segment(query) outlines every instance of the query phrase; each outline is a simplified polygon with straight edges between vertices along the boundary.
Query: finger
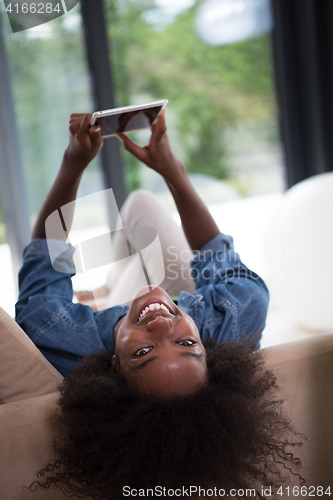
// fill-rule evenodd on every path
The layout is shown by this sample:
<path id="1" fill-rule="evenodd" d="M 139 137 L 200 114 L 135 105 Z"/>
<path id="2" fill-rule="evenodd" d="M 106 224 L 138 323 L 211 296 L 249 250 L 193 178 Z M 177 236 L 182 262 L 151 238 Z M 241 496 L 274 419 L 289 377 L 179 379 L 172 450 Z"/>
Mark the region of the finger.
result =
<path id="1" fill-rule="evenodd" d="M 70 132 L 74 137 L 78 131 L 79 128 L 82 120 L 79 121 L 71 122 L 69 128 Z"/>
<path id="2" fill-rule="evenodd" d="M 100 132 L 101 131 L 101 127 L 100 126 L 96 124 L 97 125 L 90 126 L 89 131 L 90 134 L 95 134 Z"/>
<path id="3" fill-rule="evenodd" d="M 152 136 L 156 141 L 160 141 L 166 132 L 167 129 L 165 119 L 165 110 L 163 110 L 157 118 L 153 126 L 152 131 Z"/>
<path id="4" fill-rule="evenodd" d="M 81 122 L 78 130 L 76 134 L 76 138 L 80 141 L 84 141 L 87 137 L 87 136 L 89 129 L 91 117 L 92 116 L 89 112 L 89 114 L 85 114 Z"/>
<path id="5" fill-rule="evenodd" d="M 86 114 L 84 113 L 74 113 L 70 115 L 70 119 L 69 124 L 70 124 L 69 129 L 72 135 L 76 135 L 79 129 L 81 123 Z"/>
<path id="6" fill-rule="evenodd" d="M 89 133 L 92 143 L 93 147 L 98 147 L 103 144 L 103 139 L 101 135 L 101 128 L 99 125 L 95 125 L 89 128 Z"/>
<path id="7" fill-rule="evenodd" d="M 70 115 L 69 123 L 71 123 L 75 121 L 82 121 L 82 120 L 86 113 L 74 113 Z"/>
<path id="8" fill-rule="evenodd" d="M 135 156 L 138 159 L 144 163 L 147 156 L 147 153 L 146 148 L 141 147 L 129 138 L 126 134 L 120 133 L 119 133 L 115 136 L 123 142 L 125 149 Z"/>

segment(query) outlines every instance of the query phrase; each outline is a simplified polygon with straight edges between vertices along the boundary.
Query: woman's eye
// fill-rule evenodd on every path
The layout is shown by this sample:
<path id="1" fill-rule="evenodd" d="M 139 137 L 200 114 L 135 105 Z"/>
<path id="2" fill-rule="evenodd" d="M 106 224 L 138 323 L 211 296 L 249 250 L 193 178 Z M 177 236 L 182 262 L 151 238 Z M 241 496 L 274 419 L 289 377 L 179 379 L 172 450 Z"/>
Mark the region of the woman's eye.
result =
<path id="1" fill-rule="evenodd" d="M 147 354 L 151 349 L 151 347 L 147 348 L 143 348 L 138 350 L 134 355 L 134 357 L 141 357 Z"/>
<path id="2" fill-rule="evenodd" d="M 196 345 L 196 342 L 195 342 L 191 340 L 185 340 L 177 342 L 181 345 L 186 346 L 191 346 Z"/>

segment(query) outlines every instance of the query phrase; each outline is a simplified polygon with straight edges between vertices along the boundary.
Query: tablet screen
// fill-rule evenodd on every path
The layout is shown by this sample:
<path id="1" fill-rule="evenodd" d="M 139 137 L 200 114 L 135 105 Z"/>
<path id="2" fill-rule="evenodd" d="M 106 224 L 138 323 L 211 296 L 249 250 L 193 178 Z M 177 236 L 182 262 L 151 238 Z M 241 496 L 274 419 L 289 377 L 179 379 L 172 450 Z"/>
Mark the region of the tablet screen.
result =
<path id="1" fill-rule="evenodd" d="M 120 132 L 127 132 L 149 128 L 152 124 L 164 105 L 159 105 L 157 106 L 133 111 L 129 111 L 97 118 L 96 124 L 100 125 L 102 137 L 113 135 Z"/>

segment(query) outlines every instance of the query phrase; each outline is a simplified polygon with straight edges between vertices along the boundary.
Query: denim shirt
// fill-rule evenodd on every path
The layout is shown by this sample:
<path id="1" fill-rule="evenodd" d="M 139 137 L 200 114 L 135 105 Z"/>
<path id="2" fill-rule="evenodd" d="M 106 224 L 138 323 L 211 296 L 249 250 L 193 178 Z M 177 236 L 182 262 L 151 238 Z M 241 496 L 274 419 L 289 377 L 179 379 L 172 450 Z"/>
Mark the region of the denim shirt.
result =
<path id="1" fill-rule="evenodd" d="M 113 331 L 117 321 L 127 313 L 129 306 L 116 306 L 95 313 L 89 306 L 72 302 L 73 294 L 71 276 L 75 275 L 75 270 L 72 256 L 75 249 L 64 242 L 57 242 L 65 250 L 61 256 L 63 273 L 53 269 L 46 240 L 36 239 L 27 245 L 23 253 L 23 265 L 19 275 L 19 297 L 16 306 L 16 321 L 54 367 L 65 376 L 77 366 L 80 358 L 97 351 L 115 354 Z M 265 326 L 269 295 L 267 288 L 261 278 L 247 268 L 233 248 L 233 239 L 221 232 L 194 254 L 191 264 L 191 272 L 196 284 L 196 289 L 193 295 L 186 292 L 181 292 L 178 299 L 178 307 L 190 315 L 196 324 L 203 340 L 213 338 L 220 342 L 230 340 L 242 335 L 252 336 L 261 333 Z"/>

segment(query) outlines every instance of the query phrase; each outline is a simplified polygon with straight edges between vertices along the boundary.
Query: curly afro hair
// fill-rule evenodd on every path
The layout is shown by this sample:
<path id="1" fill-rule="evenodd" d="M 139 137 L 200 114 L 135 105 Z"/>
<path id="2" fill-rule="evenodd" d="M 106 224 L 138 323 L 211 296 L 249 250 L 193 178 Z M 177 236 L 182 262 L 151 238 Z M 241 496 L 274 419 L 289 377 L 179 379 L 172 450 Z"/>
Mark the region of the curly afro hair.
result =
<path id="1" fill-rule="evenodd" d="M 55 484 L 69 496 L 99 500 L 124 499 L 124 486 L 136 489 L 152 489 L 150 498 L 156 498 L 156 486 L 174 490 L 196 485 L 204 489 L 215 488 L 227 491 L 231 489 L 252 489 L 251 498 L 262 498 L 262 486 L 275 488 L 287 483 L 291 475 L 297 476 L 302 485 L 304 481 L 298 472 L 300 461 L 290 450 L 292 446 L 301 445 L 289 421 L 283 414 L 280 401 L 276 399 L 276 382 L 273 373 L 265 369 L 262 353 L 245 341 L 234 341 L 220 344 L 210 341 L 206 346 L 209 384 L 196 393 L 184 397 L 162 399 L 139 396 L 130 390 L 122 379 L 113 377 L 110 372 L 111 355 L 98 353 L 89 356 L 62 382 L 59 418 L 62 432 L 55 445 L 55 458 L 38 474 L 42 479 L 33 483 L 29 489 L 38 487 L 47 488 Z"/>

